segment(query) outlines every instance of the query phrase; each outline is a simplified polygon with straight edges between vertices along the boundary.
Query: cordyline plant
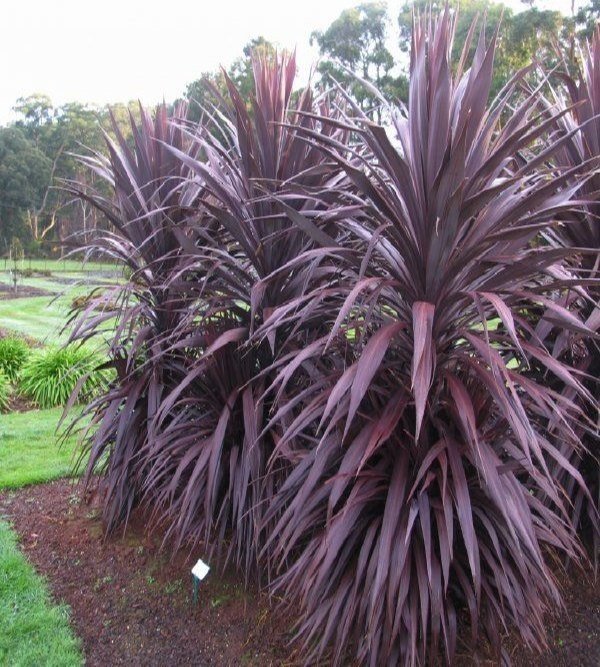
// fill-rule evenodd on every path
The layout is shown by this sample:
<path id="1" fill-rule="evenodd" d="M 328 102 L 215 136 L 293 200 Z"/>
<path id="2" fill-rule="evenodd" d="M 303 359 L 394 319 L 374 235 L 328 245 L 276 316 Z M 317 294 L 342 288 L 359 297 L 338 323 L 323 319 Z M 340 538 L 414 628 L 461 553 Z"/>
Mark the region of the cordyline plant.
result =
<path id="1" fill-rule="evenodd" d="M 546 238 L 555 247 L 564 246 L 582 250 L 573 256 L 569 269 L 588 283 L 588 295 L 583 295 L 577 290 L 562 295 L 562 304 L 577 309 L 582 320 L 595 332 L 600 331 L 600 204 L 600 173 L 598 166 L 600 159 L 600 27 L 581 53 L 581 69 L 578 82 L 567 75 L 558 74 L 568 94 L 569 104 L 558 94 L 553 104 L 547 103 L 548 107 L 569 110 L 558 121 L 556 131 L 550 140 L 567 135 L 568 139 L 554 157 L 560 169 L 567 170 L 591 164 L 595 167 L 579 187 L 578 197 L 586 203 L 564 217 L 561 225 L 545 234 Z M 596 569 L 600 558 L 600 452 L 599 417 L 596 405 L 588 406 L 589 425 L 582 433 L 585 450 L 573 450 L 567 444 L 562 452 L 581 473 L 588 489 L 583 487 L 558 464 L 554 464 L 556 476 L 563 481 L 573 505 L 573 521 L 590 540 Z M 562 358 L 587 374 L 586 385 L 596 397 L 599 392 L 598 379 L 600 375 L 600 349 L 597 337 L 573 336 L 560 329 L 553 317 L 553 311 L 549 310 L 535 330 L 556 357 Z M 573 388 L 562 383 L 564 394 L 575 400 Z"/>
<path id="2" fill-rule="evenodd" d="M 351 645 L 362 665 L 424 664 L 441 651 L 449 663 L 455 653 L 459 623 L 469 620 L 473 641 L 483 633 L 498 648 L 501 634 L 512 626 L 532 648 L 545 646 L 544 611 L 561 603 L 559 591 L 548 561 L 548 548 L 576 558 L 580 553 L 570 521 L 570 510 L 555 473 L 584 485 L 566 453 L 581 447 L 578 425 L 587 423 L 583 405 L 598 406 L 576 370 L 554 357 L 533 331 L 541 308 L 551 308 L 554 322 L 567 331 L 590 334 L 579 315 L 560 304 L 559 295 L 583 285 L 580 278 L 558 270 L 578 251 L 531 242 L 575 206 L 582 166 L 548 173 L 545 165 L 568 142 L 565 136 L 547 147 L 538 144 L 558 118 L 539 114 L 535 93 L 509 106 L 527 70 L 520 72 L 488 107 L 495 43 L 486 46 L 482 32 L 468 70 L 467 61 L 473 28 L 454 73 L 450 61 L 455 21 L 447 9 L 437 20 L 428 16 L 415 22 L 412 44 L 408 109 L 389 108 L 392 131 L 370 121 L 356 109 L 343 127 L 361 136 L 361 145 L 349 158 L 346 145 L 310 129 L 298 129 L 309 145 L 319 145 L 345 173 L 353 188 L 338 191 L 340 210 L 352 195 L 362 210 L 346 215 L 339 225 L 349 236 L 341 253 L 337 244 L 329 244 L 330 274 L 339 276 L 334 294 L 324 304 L 319 294 L 280 305 L 256 331 L 257 340 L 277 338 L 280 324 L 320 317 L 330 332 L 304 352 L 304 362 L 315 361 L 315 377 L 295 395 L 292 388 L 296 360 L 276 359 L 271 392 L 289 391 L 288 400 L 277 402 L 272 423 L 291 421 L 278 441 L 271 465 L 293 460 L 293 469 L 270 503 L 264 522 L 275 521 L 263 552 L 271 572 L 279 574 L 272 587 L 301 613 L 298 630 L 309 663 L 331 651 L 330 661 L 340 665 Z M 572 389 L 571 398 L 528 371 L 534 364 Z M 320 376 L 334 345 L 347 348 L 351 363 L 331 364 L 328 376 Z M 281 272 L 308 270 L 315 254 L 308 252 L 292 261 Z M 336 203 L 329 212 L 336 219 Z"/>
<path id="3" fill-rule="evenodd" d="M 292 271 L 264 286 L 261 280 L 319 243 L 332 241 L 325 230 L 334 223 L 334 215 L 312 222 L 306 218 L 324 212 L 323 199 L 340 172 L 336 164 L 296 134 L 295 128 L 319 131 L 343 141 L 348 133 L 310 117 L 316 111 L 327 118 L 331 113 L 327 102 L 315 102 L 309 88 L 293 100 L 292 89 L 296 68 L 294 55 L 283 54 L 271 59 L 264 55 L 253 58 L 256 91 L 249 109 L 230 80 L 226 79 L 230 98 L 209 112 L 206 127 L 194 128 L 181 118 L 175 127 L 162 107 L 153 122 L 145 112 L 139 127 L 132 123 L 134 148 L 118 133 L 116 145 L 109 141 L 109 158 L 95 157 L 88 162 L 114 188 L 115 204 L 94 193 L 82 193 L 111 219 L 117 232 L 105 235 L 94 245 L 129 266 L 132 275 L 126 286 L 103 294 L 104 303 L 118 303 L 120 307 L 98 314 L 98 300 L 90 302 L 72 337 L 86 339 L 114 317 L 118 325 L 109 352 L 119 377 L 110 393 L 89 406 L 93 415 L 87 480 L 99 471 L 105 496 L 105 517 L 111 530 L 142 500 L 152 509 L 152 526 L 159 522 L 178 543 L 206 539 L 207 547 L 227 545 L 227 551 L 250 570 L 254 559 L 263 512 L 281 474 L 276 468 L 266 469 L 278 428 L 263 433 L 270 407 L 263 400 L 267 380 L 263 371 L 271 366 L 275 353 L 295 354 L 315 337 L 323 322 L 307 317 L 300 327 L 282 325 L 277 337 L 260 344 L 249 343 L 251 333 L 278 304 L 305 297 L 305 275 Z M 319 275 L 319 264 L 318 249 L 311 270 Z"/>
<path id="4" fill-rule="evenodd" d="M 81 418 L 91 417 L 87 449 L 86 486 L 98 479 L 104 495 L 104 515 L 109 531 L 120 524 L 144 496 L 153 417 L 167 391 L 186 377 L 186 358 L 171 349 L 175 343 L 180 319 L 197 297 L 197 287 L 183 282 L 181 248 L 172 230 L 186 217 L 198 215 L 192 207 L 199 195 L 199 186 L 188 179 L 188 170 L 166 146 L 172 146 L 195 153 L 196 142 L 171 121 L 166 105 L 161 105 L 153 117 L 142 108 L 139 125 L 131 118 L 132 137 L 129 141 L 113 122 L 116 141 L 106 135 L 108 157 L 97 155 L 81 159 L 111 187 L 113 197 L 109 200 L 99 192 L 81 190 L 79 183 L 67 184 L 68 188 L 97 207 L 113 225 L 114 231 L 102 233 L 88 249 L 122 263 L 130 277 L 125 283 L 92 298 L 73 316 L 71 340 L 87 340 L 94 337 L 109 336 L 109 363 L 116 371 L 116 380 L 108 391 L 89 404 Z M 183 104 L 174 110 L 174 118 L 185 118 L 186 108 Z"/>
<path id="5" fill-rule="evenodd" d="M 347 134 L 310 116 L 316 110 L 326 117 L 331 113 L 328 104 L 315 102 L 309 87 L 295 96 L 291 95 L 297 67 L 294 54 L 255 54 L 253 60 L 255 91 L 248 104 L 225 74 L 228 96 L 210 115 L 210 132 L 203 133 L 199 159 L 173 147 L 172 152 L 193 171 L 204 187 L 199 206 L 212 219 L 219 234 L 220 244 L 195 241 L 198 221 L 190 219 L 179 237 L 186 253 L 209 275 L 202 287 L 200 302 L 183 325 L 199 350 L 187 378 L 167 396 L 159 409 L 158 429 L 171 420 L 158 441 L 161 452 L 150 473 L 157 506 L 178 540 L 204 538 L 208 545 L 228 545 L 227 553 L 249 572 L 255 563 L 257 546 L 262 542 L 264 512 L 288 464 L 268 469 L 267 465 L 281 429 L 280 423 L 266 429 L 270 407 L 263 399 L 268 379 L 264 373 L 278 353 L 294 356 L 322 332 L 322 321 L 307 317 L 299 326 L 281 326 L 276 336 L 257 343 L 249 341 L 252 333 L 277 306 L 305 297 L 305 276 L 292 270 L 276 273 L 301 253 L 312 251 L 318 241 L 331 240 L 324 229 L 333 222 L 326 216 L 317 224 L 304 217 L 323 210 L 322 195 L 334 182 L 339 170 L 318 148 L 309 145 L 294 131 L 299 128 L 327 133 L 343 142 Z M 317 256 L 312 261 L 312 272 L 320 272 Z M 267 276 L 275 276 L 269 283 L 261 281 Z"/>

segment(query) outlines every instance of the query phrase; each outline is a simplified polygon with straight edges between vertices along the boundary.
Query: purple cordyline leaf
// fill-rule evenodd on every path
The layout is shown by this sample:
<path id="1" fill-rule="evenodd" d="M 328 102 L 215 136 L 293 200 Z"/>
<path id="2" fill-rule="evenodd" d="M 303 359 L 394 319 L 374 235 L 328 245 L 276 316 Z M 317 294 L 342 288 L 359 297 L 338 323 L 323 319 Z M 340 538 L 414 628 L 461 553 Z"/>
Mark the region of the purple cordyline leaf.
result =
<path id="1" fill-rule="evenodd" d="M 333 325 L 327 341 L 327 345 L 325 351 L 335 337 L 337 335 L 342 324 L 353 308 L 359 295 L 364 291 L 371 288 L 371 287 L 380 285 L 383 281 L 382 279 L 376 277 L 372 277 L 359 281 L 353 288 L 348 295 L 342 307 L 339 312 Z"/>
<path id="2" fill-rule="evenodd" d="M 357 469 L 359 471 L 364 467 L 370 457 L 385 444 L 395 431 L 409 401 L 406 390 L 401 390 L 392 396 L 389 402 L 372 428 L 369 436 L 369 440 Z"/>
<path id="3" fill-rule="evenodd" d="M 321 246 L 328 248 L 335 247 L 338 245 L 336 241 L 322 230 L 315 225 L 307 218 L 288 206 L 282 203 L 281 205 L 283 210 L 294 224 L 305 233 L 316 243 Z"/>
<path id="4" fill-rule="evenodd" d="M 416 302 L 413 306 L 413 326 L 414 348 L 411 370 L 411 386 L 415 400 L 416 417 L 415 438 L 419 437 L 427 399 L 431 385 L 435 366 L 435 353 L 432 336 L 435 308 L 432 304 L 425 302 Z"/>
<path id="5" fill-rule="evenodd" d="M 525 356 L 518 337 L 513 316 L 510 308 L 506 305 L 501 297 L 493 293 L 486 292 L 482 292 L 479 294 L 489 301 L 492 305 L 508 331 L 512 341 L 515 345 L 516 349 L 520 352 L 522 356 Z"/>
<path id="6" fill-rule="evenodd" d="M 401 322 L 395 322 L 383 327 L 372 336 L 367 344 L 356 365 L 356 372 L 350 390 L 350 403 L 344 433 L 345 437 L 361 402 L 388 348 L 397 334 L 407 326 Z"/>
<path id="7" fill-rule="evenodd" d="M 406 498 L 407 486 L 407 474 L 406 457 L 398 457 L 390 479 L 390 487 L 382 518 L 380 541 L 378 547 L 378 562 L 371 599 L 375 598 L 380 596 L 387 580 L 388 576 L 393 540 L 402 537 L 396 534 L 397 522 Z M 407 545 L 412 524 L 418 513 L 413 505 L 409 519 L 404 540 Z"/>

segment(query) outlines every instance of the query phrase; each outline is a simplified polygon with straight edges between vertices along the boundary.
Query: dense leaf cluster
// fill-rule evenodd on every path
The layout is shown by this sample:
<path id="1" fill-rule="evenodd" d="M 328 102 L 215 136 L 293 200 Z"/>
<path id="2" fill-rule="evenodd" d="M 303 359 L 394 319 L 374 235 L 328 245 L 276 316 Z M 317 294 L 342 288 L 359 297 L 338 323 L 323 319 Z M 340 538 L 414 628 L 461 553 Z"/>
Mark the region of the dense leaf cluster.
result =
<path id="1" fill-rule="evenodd" d="M 10 397 L 10 383 L 7 377 L 4 372 L 0 369 L 0 411 L 4 411 L 8 408 Z"/>
<path id="2" fill-rule="evenodd" d="M 32 353 L 20 372 L 18 379 L 18 388 L 20 393 L 34 401 L 40 408 L 48 408 L 66 405 L 70 397 L 75 394 L 81 400 L 86 401 L 102 390 L 107 383 L 109 374 L 101 368 L 101 362 L 94 354 L 82 347 L 67 346 L 60 348 L 49 347 Z"/>
<path id="3" fill-rule="evenodd" d="M 586 450 L 597 467 L 598 397 L 590 359 L 597 354 L 598 303 L 597 187 L 590 181 L 598 154 L 596 125 L 579 130 L 576 110 L 549 102 L 527 87 L 528 69 L 517 72 L 490 105 L 495 43 L 472 27 L 458 63 L 451 63 L 455 19 L 448 12 L 418 20 L 413 28 L 408 106 L 382 108 L 383 124 L 373 123 L 341 88 L 335 97 L 315 98 L 309 89 L 292 96 L 296 60 L 291 55 L 253 59 L 255 92 L 247 101 L 228 79 L 227 94 L 196 123 L 188 122 L 184 105 L 169 115 L 164 107 L 132 123 L 133 143 L 107 137 L 108 153 L 87 159 L 89 166 L 112 187 L 112 198 L 73 185 L 73 190 L 100 209 L 114 225 L 91 248 L 127 265 L 129 280 L 84 305 L 72 338 L 108 337 L 116 381 L 87 407 L 93 421 L 87 441 L 87 484 L 100 484 L 108 528 L 116 528 L 138 505 L 179 544 L 200 541 L 229 555 L 247 573 L 256 572 L 298 613 L 298 635 L 307 664 L 325 656 L 337 665 L 354 656 L 361 664 L 422 664 L 439 655 L 452 662 L 459 636 L 486 637 L 497 647 L 504 630 L 514 627 L 531 647 L 544 647 L 544 612 L 560 604 L 555 555 L 583 559 L 571 499 L 587 499 L 592 520 L 598 511 L 578 467 Z M 596 62 L 600 47 L 597 35 L 590 57 Z"/>
<path id="4" fill-rule="evenodd" d="M 19 374 L 29 355 L 29 347 L 23 339 L 13 336 L 8 336 L 0 339 L 0 371 L 11 381 L 15 381 Z"/>

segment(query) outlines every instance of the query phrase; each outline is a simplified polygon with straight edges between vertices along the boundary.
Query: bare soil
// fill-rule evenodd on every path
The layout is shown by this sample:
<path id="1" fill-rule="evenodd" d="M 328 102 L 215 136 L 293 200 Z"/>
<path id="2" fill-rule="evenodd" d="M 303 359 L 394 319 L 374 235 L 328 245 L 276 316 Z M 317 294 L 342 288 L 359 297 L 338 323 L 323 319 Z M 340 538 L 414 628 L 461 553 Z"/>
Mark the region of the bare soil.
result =
<path id="1" fill-rule="evenodd" d="M 97 273 L 93 275 L 89 276 L 82 275 L 75 278 L 64 277 L 62 276 L 53 275 L 52 280 L 56 283 L 70 286 L 73 285 L 82 285 L 105 286 L 115 287 L 114 281 L 100 279 Z M 112 276 L 109 273 L 107 277 Z"/>
<path id="2" fill-rule="evenodd" d="M 9 518 L 20 537 L 21 547 L 36 569 L 47 577 L 54 597 L 71 605 L 73 628 L 82 640 L 87 666 L 122 665 L 216 665 L 220 666 L 243 665 L 267 666 L 298 664 L 300 656 L 291 654 L 290 644 L 292 620 L 272 610 L 266 595 L 253 586 L 246 588 L 235 573 L 214 567 L 201 585 L 197 604 L 193 605 L 190 567 L 202 553 L 200 548 L 192 554 L 180 552 L 170 559 L 160 548 L 160 537 L 146 534 L 143 515 L 134 516 L 124 535 L 104 539 L 97 503 L 82 503 L 77 485 L 71 481 L 60 481 L 0 494 L 0 515 Z M 597 667 L 600 663 L 600 585 L 575 570 L 571 579 L 564 584 L 566 609 L 548 622 L 549 651 L 541 656 L 532 653 L 516 641 L 507 640 L 507 651 L 516 667 Z M 495 665 L 493 661 L 461 651 L 458 662 L 462 665 Z"/>
<path id="3" fill-rule="evenodd" d="M 0 300 L 6 300 L 37 296 L 54 296 L 56 293 L 46 290 L 30 286 L 18 285 L 16 292 L 12 285 L 0 282 Z"/>
<path id="4" fill-rule="evenodd" d="M 538 667 L 598 667 L 600 663 L 600 582 L 587 574 L 579 571 L 573 571 L 571 580 L 565 584 L 564 591 L 565 610 L 551 618 L 547 624 L 549 650 L 544 656 L 534 656 L 517 646 L 513 652 L 513 663 L 519 667 L 534 665 Z"/>
<path id="5" fill-rule="evenodd" d="M 28 398 L 17 393 L 15 393 L 9 396 L 8 406 L 5 412 L 11 413 L 16 412 L 27 412 L 35 409 L 36 407 L 35 401 Z"/>

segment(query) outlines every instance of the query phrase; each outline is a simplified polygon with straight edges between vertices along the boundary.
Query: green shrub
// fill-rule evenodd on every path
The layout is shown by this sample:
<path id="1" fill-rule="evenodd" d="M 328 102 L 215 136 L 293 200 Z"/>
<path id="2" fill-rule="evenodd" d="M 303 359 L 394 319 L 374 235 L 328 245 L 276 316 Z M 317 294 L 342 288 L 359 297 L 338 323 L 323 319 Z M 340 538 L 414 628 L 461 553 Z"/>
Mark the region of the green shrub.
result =
<path id="1" fill-rule="evenodd" d="M 107 372 L 99 369 L 100 360 L 84 348 L 71 346 L 61 348 L 50 347 L 34 354 L 23 368 L 20 378 L 20 389 L 22 393 L 32 399 L 42 408 L 47 408 L 65 404 L 77 386 L 79 381 L 83 378 L 79 391 L 78 399 L 85 400 L 96 394 L 107 380 Z"/>
<path id="2" fill-rule="evenodd" d="M 27 268 L 19 271 L 19 275 L 25 278 L 40 277 L 51 277 L 53 273 L 49 270 L 45 269 L 39 269 Z"/>
<path id="3" fill-rule="evenodd" d="M 0 369 L 10 381 L 15 381 L 21 369 L 30 355 L 30 349 L 25 341 L 17 337 L 12 336 L 0 339 Z"/>
<path id="4" fill-rule="evenodd" d="M 10 383 L 6 375 L 0 370 L 0 411 L 5 411 L 8 407 L 11 388 Z"/>

